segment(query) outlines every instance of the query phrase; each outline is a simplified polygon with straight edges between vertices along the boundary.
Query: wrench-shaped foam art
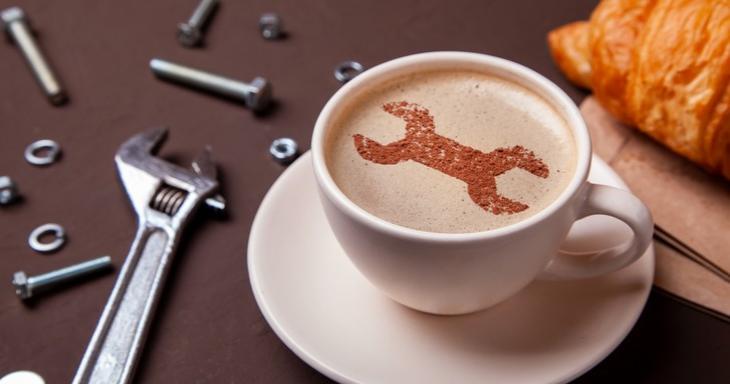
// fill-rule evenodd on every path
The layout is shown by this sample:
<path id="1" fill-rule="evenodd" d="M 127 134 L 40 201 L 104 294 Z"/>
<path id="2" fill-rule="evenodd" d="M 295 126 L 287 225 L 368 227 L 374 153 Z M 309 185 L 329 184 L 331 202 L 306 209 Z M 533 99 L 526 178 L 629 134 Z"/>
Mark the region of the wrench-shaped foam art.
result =
<path id="1" fill-rule="evenodd" d="M 197 207 L 218 188 L 215 166 L 211 158 L 210 148 L 206 148 L 194 163 L 192 171 L 164 161 L 154 156 L 166 137 L 167 129 L 155 129 L 132 137 L 121 146 L 115 158 L 120 178 L 138 217 L 138 229 L 130 250 L 72 383 L 78 384 L 85 383 L 110 384 L 131 382 L 136 364 L 142 350 L 146 335 L 177 245 L 182 229 Z"/>
<path id="2" fill-rule="evenodd" d="M 436 133 L 434 119 L 429 110 L 417 104 L 400 101 L 383 104 L 383 110 L 406 121 L 406 134 L 403 139 L 384 145 L 359 134 L 354 135 L 354 142 L 359 155 L 367 160 L 380 164 L 394 164 L 404 161 L 412 160 L 456 178 L 465 182 L 468 186 L 468 192 L 472 200 L 486 211 L 496 214 L 521 212 L 530 207 L 526 204 L 498 195 L 496 177 L 514 168 L 521 168 L 541 178 L 547 178 L 549 174 L 549 167 L 531 151 L 519 145 L 508 148 L 498 148 L 488 153 L 483 152 Z"/>

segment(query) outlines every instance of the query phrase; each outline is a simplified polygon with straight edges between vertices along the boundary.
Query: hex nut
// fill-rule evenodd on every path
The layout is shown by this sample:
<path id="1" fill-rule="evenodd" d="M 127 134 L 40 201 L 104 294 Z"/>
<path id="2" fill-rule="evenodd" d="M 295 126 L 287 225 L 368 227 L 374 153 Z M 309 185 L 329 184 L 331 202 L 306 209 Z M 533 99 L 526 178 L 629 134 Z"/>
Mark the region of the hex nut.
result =
<path id="1" fill-rule="evenodd" d="M 201 31 L 197 28 L 187 23 L 180 23 L 178 26 L 178 39 L 183 46 L 192 47 L 196 46 L 200 44 L 202 40 L 202 35 Z"/>
<path id="2" fill-rule="evenodd" d="M 8 205 L 18 200 L 19 195 L 16 183 L 10 177 L 6 176 L 0 176 L 0 205 Z"/>
<path id="3" fill-rule="evenodd" d="M 269 106 L 272 96 L 272 87 L 270 82 L 266 79 L 262 77 L 255 77 L 249 84 L 253 90 L 245 96 L 245 102 L 247 107 L 255 111 L 260 111 L 264 110 Z"/>
<path id="4" fill-rule="evenodd" d="M 12 283 L 15 288 L 16 294 L 22 299 L 26 299 L 32 297 L 32 292 L 31 288 L 28 284 L 28 277 L 25 272 L 19 271 L 14 273 Z"/>
<path id="5" fill-rule="evenodd" d="M 26 20 L 27 22 L 26 16 L 23 10 L 16 6 L 14 7 L 8 8 L 0 12 L 0 20 L 4 29 L 8 29 L 8 25 L 16 21 L 21 21 Z"/>
<path id="6" fill-rule="evenodd" d="M 264 39 L 270 40 L 274 40 L 283 37 L 283 24 L 280 17 L 274 13 L 266 13 L 260 16 L 259 22 L 259 26 L 261 34 Z"/>
<path id="7" fill-rule="evenodd" d="M 284 137 L 286 138 L 280 138 L 273 141 L 269 149 L 269 151 L 273 158 L 278 162 L 285 165 L 290 163 L 296 159 L 298 155 L 298 145 L 294 139 Z"/>

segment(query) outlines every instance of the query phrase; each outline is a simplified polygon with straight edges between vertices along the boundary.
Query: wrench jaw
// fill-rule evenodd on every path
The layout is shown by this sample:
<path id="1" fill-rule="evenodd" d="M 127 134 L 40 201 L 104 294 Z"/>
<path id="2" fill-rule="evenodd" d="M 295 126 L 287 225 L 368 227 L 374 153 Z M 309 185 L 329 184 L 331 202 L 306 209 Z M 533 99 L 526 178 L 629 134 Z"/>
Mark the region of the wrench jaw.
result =
<path id="1" fill-rule="evenodd" d="M 203 201 L 218 189 L 215 167 L 210 148 L 206 147 L 193 163 L 192 171 L 160 159 L 155 156 L 167 137 L 167 128 L 157 128 L 136 135 L 122 144 L 115 157 L 120 178 L 135 211 L 139 217 L 160 224 L 167 222 L 174 228 L 180 227 L 189 214 L 197 208 Z"/>

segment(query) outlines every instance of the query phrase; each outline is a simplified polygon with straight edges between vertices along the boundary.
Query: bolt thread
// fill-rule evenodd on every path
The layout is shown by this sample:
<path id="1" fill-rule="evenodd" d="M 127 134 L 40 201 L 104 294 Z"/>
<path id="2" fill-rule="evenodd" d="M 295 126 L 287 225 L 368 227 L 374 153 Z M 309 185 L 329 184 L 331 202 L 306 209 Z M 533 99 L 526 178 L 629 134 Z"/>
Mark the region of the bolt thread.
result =
<path id="1" fill-rule="evenodd" d="M 252 93 L 253 87 L 249 84 L 196 69 L 159 59 L 152 59 L 150 62 L 150 67 L 154 74 L 161 78 L 214 93 L 237 100 L 246 101 L 249 94 Z"/>
<path id="2" fill-rule="evenodd" d="M 104 256 L 67 267 L 40 275 L 31 277 L 28 278 L 28 285 L 31 290 L 35 290 L 41 288 L 45 288 L 55 284 L 82 277 L 110 267 L 112 265 L 110 256 Z"/>
<path id="3" fill-rule="evenodd" d="M 214 10 L 218 3 L 218 0 L 202 0 L 195 9 L 188 22 L 191 27 L 198 28 L 202 28 L 209 18 Z"/>

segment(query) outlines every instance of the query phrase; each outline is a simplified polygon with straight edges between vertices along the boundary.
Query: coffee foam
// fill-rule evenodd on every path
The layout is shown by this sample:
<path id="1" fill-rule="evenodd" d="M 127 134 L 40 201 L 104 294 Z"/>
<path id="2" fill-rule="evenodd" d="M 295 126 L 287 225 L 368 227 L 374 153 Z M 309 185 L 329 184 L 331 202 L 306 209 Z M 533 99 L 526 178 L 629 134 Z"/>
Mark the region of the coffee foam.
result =
<path id="1" fill-rule="evenodd" d="M 569 183 L 575 170 L 577 153 L 574 139 L 566 122 L 550 104 L 538 95 L 513 82 L 474 71 L 441 70 L 403 76 L 379 85 L 370 85 L 369 90 L 353 96 L 331 123 L 325 143 L 325 161 L 334 181 L 346 196 L 363 209 L 387 221 L 415 229 L 435 232 L 460 233 L 484 231 L 517 222 L 535 214 L 554 201 Z M 353 135 L 361 134 L 384 145 L 405 138 L 405 122 L 385 112 L 381 106 L 392 101 L 406 101 L 426 107 L 435 118 L 436 133 L 486 153 L 496 149 L 520 145 L 531 151 L 548 165 L 551 174 L 545 180 L 516 167 L 496 178 L 498 194 L 528 204 L 530 208 L 518 213 L 496 215 L 485 211 L 470 198 L 465 182 L 413 161 L 406 161 L 391 165 L 382 165 L 363 159 L 358 153 L 353 142 Z"/>

